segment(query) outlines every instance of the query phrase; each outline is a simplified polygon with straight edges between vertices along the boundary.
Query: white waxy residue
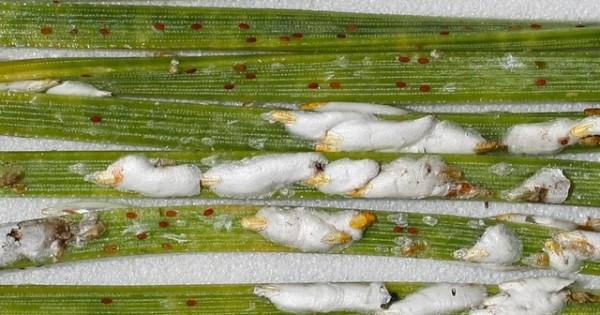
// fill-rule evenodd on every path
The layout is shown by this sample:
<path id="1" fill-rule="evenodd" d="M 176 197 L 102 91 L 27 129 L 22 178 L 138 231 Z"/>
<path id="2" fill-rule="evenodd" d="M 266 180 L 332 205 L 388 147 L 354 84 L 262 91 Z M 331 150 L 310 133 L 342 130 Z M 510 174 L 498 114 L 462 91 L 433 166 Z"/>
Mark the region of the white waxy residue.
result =
<path id="1" fill-rule="evenodd" d="M 591 116 L 583 119 L 574 125 L 572 127 L 570 131 L 571 135 L 578 138 L 583 138 L 589 136 L 600 135 L 600 116 Z"/>
<path id="2" fill-rule="evenodd" d="M 351 193 L 351 197 L 378 198 L 400 198 L 417 199 L 435 196 L 446 196 L 450 191 L 452 184 L 448 176 L 448 167 L 442 160 L 434 156 L 426 156 L 417 160 L 406 157 L 402 157 L 382 166 L 381 172 L 363 188 Z"/>
<path id="3" fill-rule="evenodd" d="M 462 249 L 455 251 L 454 256 L 465 261 L 499 265 L 510 265 L 520 259 L 523 250 L 523 246 L 521 242 L 511 229 L 502 224 L 498 224 L 493 226 L 488 227 L 473 247 L 466 249 Z"/>
<path id="4" fill-rule="evenodd" d="M 44 80 L 26 80 L 10 82 L 0 83 L 0 91 L 5 91 L 28 92 L 43 92 L 54 86 L 58 85 L 61 81 L 50 79 Z"/>
<path id="5" fill-rule="evenodd" d="M 544 277 L 540 278 L 530 278 L 499 284 L 500 293 L 496 295 L 485 299 L 479 309 L 471 311 L 469 315 L 497 315 L 501 314 L 520 315 L 549 315 L 558 313 L 562 308 L 568 299 L 568 291 L 566 288 L 573 283 L 573 280 L 563 279 L 555 277 Z"/>
<path id="6" fill-rule="evenodd" d="M 270 241 L 307 252 L 327 252 L 341 249 L 362 238 L 363 231 L 374 222 L 375 216 L 369 212 L 360 212 L 352 210 L 338 211 L 332 213 L 304 208 L 284 209 L 272 207 L 266 207 L 258 211 L 256 215 L 243 218 L 241 224 L 246 229 L 256 231 Z"/>
<path id="7" fill-rule="evenodd" d="M 108 91 L 104 91 L 98 89 L 92 85 L 84 82 L 74 81 L 64 81 L 56 86 L 52 87 L 46 91 L 46 94 L 63 95 L 77 96 L 96 97 L 107 97 L 112 95 L 112 93 Z"/>
<path id="8" fill-rule="evenodd" d="M 404 121 L 364 120 L 359 120 L 347 121 L 336 125 L 327 131 L 326 135 L 316 146 L 316 150 L 327 152 L 350 151 L 399 151 L 404 147 L 414 144 L 428 134 L 437 122 L 433 116 L 426 116 L 419 119 Z"/>
<path id="9" fill-rule="evenodd" d="M 580 270 L 585 260 L 600 261 L 600 233 L 589 231 L 578 231 L 561 232 L 554 235 L 552 240 L 547 241 L 544 246 L 544 252 L 548 255 L 550 267 L 563 273 L 572 273 Z"/>
<path id="10" fill-rule="evenodd" d="M 301 105 L 301 110 L 311 110 L 321 112 L 351 112 L 367 114 L 384 115 L 403 115 L 409 112 L 408 111 L 397 107 L 386 105 L 365 103 L 347 102 L 312 102 Z"/>
<path id="11" fill-rule="evenodd" d="M 516 213 L 508 213 L 506 214 L 499 215 L 495 218 L 499 221 L 511 222 L 520 223 L 527 223 L 534 224 L 556 228 L 569 231 L 574 230 L 579 226 L 577 224 L 571 221 L 563 220 L 551 217 L 534 215 L 528 215 Z"/>
<path id="12" fill-rule="evenodd" d="M 375 119 L 371 115 L 345 111 L 319 112 L 287 111 L 273 111 L 263 115 L 263 118 L 271 122 L 278 122 L 283 123 L 288 132 L 296 136 L 311 140 L 318 140 L 325 136 L 327 130 L 340 123 L 347 121 Z"/>
<path id="13" fill-rule="evenodd" d="M 400 150 L 403 152 L 422 153 L 432 152 L 437 153 L 470 154 L 475 153 L 478 144 L 480 144 L 486 141 L 480 134 L 475 131 L 465 129 L 453 123 L 446 121 L 442 121 L 436 123 L 431 132 L 415 143 Z"/>
<path id="14" fill-rule="evenodd" d="M 503 140 L 503 144 L 506 145 L 509 152 L 519 154 L 551 154 L 558 153 L 566 147 L 577 142 L 577 138 L 572 135 L 570 131 L 575 122 L 565 118 L 540 123 L 524 124 L 515 125 L 508 130 Z"/>
<path id="15" fill-rule="evenodd" d="M 173 166 L 162 166 L 158 165 L 149 159 L 141 155 L 128 155 L 121 158 L 109 166 L 106 170 L 93 173 L 86 176 L 86 180 L 105 185 L 110 185 L 120 191 L 136 192 L 146 196 L 155 197 L 168 197 L 191 196 L 198 195 L 201 189 L 200 186 L 201 172 L 199 168 L 193 165 L 189 164 Z"/>
<path id="16" fill-rule="evenodd" d="M 220 196 L 233 197 L 264 197 L 292 184 L 304 181 L 317 173 L 317 165 L 325 164 L 326 160 L 320 153 L 291 153 L 289 154 L 266 154 L 233 162 L 216 165 L 207 171 L 202 178 L 202 185 L 210 188 L 212 192 Z"/>
<path id="17" fill-rule="evenodd" d="M 506 199 L 524 201 L 550 203 L 563 203 L 568 197 L 571 183 L 569 179 L 565 177 L 561 169 L 553 168 L 543 168 L 527 179 L 519 186 L 515 188 L 506 194 Z"/>
<path id="18" fill-rule="evenodd" d="M 279 311 L 298 313 L 309 313 L 343 311 L 352 312 L 372 312 L 381 310 L 381 306 L 389 303 L 391 297 L 384 285 L 381 283 L 361 284 L 347 283 L 319 283 L 315 284 L 273 284 L 257 286 L 254 290 L 255 295 L 269 299 Z"/>
<path id="19" fill-rule="evenodd" d="M 471 284 L 447 284 L 443 283 L 430 286 L 408 295 L 402 300 L 392 303 L 388 309 L 379 313 L 384 314 L 392 314 L 403 315 L 407 314 L 430 315 L 434 315 L 447 314 L 471 309 L 480 305 L 486 297 L 486 291 L 484 286 Z"/>
<path id="20" fill-rule="evenodd" d="M 380 172 L 380 166 L 378 162 L 366 159 L 360 160 L 352 160 L 344 158 L 332 162 L 326 165 L 324 170 L 318 173 L 313 177 L 309 178 L 305 183 L 317 187 L 322 192 L 326 194 L 347 194 L 355 190 L 363 187 Z"/>

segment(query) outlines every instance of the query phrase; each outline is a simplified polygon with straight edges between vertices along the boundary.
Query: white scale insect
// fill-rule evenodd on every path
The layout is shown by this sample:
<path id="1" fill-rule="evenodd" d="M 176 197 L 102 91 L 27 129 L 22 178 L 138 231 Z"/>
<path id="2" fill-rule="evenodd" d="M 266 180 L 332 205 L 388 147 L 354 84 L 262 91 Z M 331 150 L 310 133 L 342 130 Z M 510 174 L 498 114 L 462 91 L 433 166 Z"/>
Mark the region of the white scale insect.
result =
<path id="1" fill-rule="evenodd" d="M 527 179 L 519 186 L 509 192 L 504 197 L 509 200 L 515 200 L 535 202 L 552 203 L 557 204 L 562 203 L 568 198 L 571 181 L 563 174 L 562 170 L 555 168 L 543 168 Z"/>
<path id="2" fill-rule="evenodd" d="M 589 231 L 582 231 L 576 230 L 557 233 L 553 236 L 552 240 L 546 242 L 544 248 L 544 252 L 548 255 L 550 267 L 563 273 L 568 273 L 577 272 L 581 267 L 585 260 L 600 261 L 600 233 Z"/>
<path id="3" fill-rule="evenodd" d="M 304 182 L 309 185 L 314 186 L 320 191 L 326 194 L 336 194 L 345 195 L 350 193 L 367 185 L 369 181 L 376 177 L 379 173 L 381 168 L 378 162 L 369 159 L 355 160 L 345 158 L 331 162 L 324 167 L 324 170 L 319 172 L 314 176 Z"/>
<path id="4" fill-rule="evenodd" d="M 64 95 L 76 96 L 97 97 L 107 97 L 112 95 L 112 93 L 108 91 L 104 91 L 98 89 L 92 85 L 84 82 L 74 81 L 64 81 L 58 85 L 52 87 L 47 90 L 45 94 Z"/>
<path id="5" fill-rule="evenodd" d="M 521 315 L 548 315 L 555 314 L 560 311 L 568 299 L 568 292 L 567 287 L 573 283 L 573 280 L 564 279 L 553 277 L 543 277 L 541 278 L 532 278 L 503 283 L 498 286 L 501 292 L 494 296 L 487 298 L 477 310 L 472 310 L 469 315 L 496 315 L 500 314 Z"/>
<path id="6" fill-rule="evenodd" d="M 503 140 L 503 144 L 507 146 L 509 152 L 517 154 L 554 154 L 559 152 L 568 146 L 574 145 L 586 137 L 600 135 L 600 116 L 590 116 L 577 122 L 573 120 L 564 118 L 540 123 L 525 124 L 515 125 L 508 130 Z"/>
<path id="7" fill-rule="evenodd" d="M 339 311 L 358 312 L 372 312 L 381 310 L 382 305 L 389 303 L 391 296 L 385 287 L 382 283 L 359 284 L 349 283 L 317 283 L 313 284 L 273 284 L 257 286 L 254 290 L 255 295 L 269 299 L 272 304 L 278 309 L 285 312 L 300 313 L 331 312 Z"/>
<path id="8" fill-rule="evenodd" d="M 243 228 L 257 232 L 270 241 L 307 252 L 326 252 L 339 250 L 362 238 L 363 231 L 375 221 L 375 215 L 369 212 L 362 212 L 351 210 L 332 212 L 319 211 L 305 208 L 296 208 L 287 210 L 273 207 L 266 207 L 258 211 L 256 215 L 243 218 L 241 224 Z"/>
<path id="9" fill-rule="evenodd" d="M 200 184 L 201 176 L 201 172 L 198 167 L 189 164 L 173 166 L 161 166 L 159 160 L 152 160 L 140 155 L 128 155 L 121 158 L 112 164 L 105 170 L 86 175 L 85 179 L 99 184 L 112 186 L 120 191 L 136 192 L 146 196 L 155 197 L 166 197 L 189 196 L 199 195 L 201 189 Z"/>
<path id="10" fill-rule="evenodd" d="M 465 261 L 481 263 L 497 265 L 510 265 L 519 260 L 522 254 L 523 248 L 522 243 L 512 230 L 511 230 L 503 224 L 499 224 L 488 227 L 473 247 L 466 249 L 460 249 L 454 252 L 454 257 Z"/>
<path id="11" fill-rule="evenodd" d="M 43 92 L 50 88 L 59 84 L 60 82 L 59 80 L 48 79 L 44 80 L 26 80 L 3 83 L 0 83 L 0 91 L 26 92 Z"/>

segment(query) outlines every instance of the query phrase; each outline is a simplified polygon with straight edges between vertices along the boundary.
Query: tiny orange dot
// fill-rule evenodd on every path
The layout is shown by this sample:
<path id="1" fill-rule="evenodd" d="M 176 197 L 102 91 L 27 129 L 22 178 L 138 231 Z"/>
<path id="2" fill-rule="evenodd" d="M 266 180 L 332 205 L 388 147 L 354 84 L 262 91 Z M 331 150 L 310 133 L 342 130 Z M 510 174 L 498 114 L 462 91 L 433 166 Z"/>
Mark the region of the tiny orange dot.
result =
<path id="1" fill-rule="evenodd" d="M 53 33 L 53 28 L 48 26 L 44 26 L 46 27 L 42 27 L 40 31 L 43 35 L 49 35 Z"/>
<path id="2" fill-rule="evenodd" d="M 192 68 L 185 70 L 185 73 L 189 74 L 193 74 L 197 72 L 197 69 L 195 68 Z"/>
<path id="3" fill-rule="evenodd" d="M 410 62 L 410 58 L 407 56 L 399 56 L 398 59 L 398 61 L 402 63 L 406 63 Z"/>
<path id="4" fill-rule="evenodd" d="M 414 234 L 412 235 L 418 234 L 418 229 L 414 227 L 409 227 L 407 230 L 407 232 L 410 234 Z"/>
<path id="5" fill-rule="evenodd" d="M 136 219 L 138 217 L 137 213 L 133 212 L 127 212 L 126 215 L 127 218 L 130 219 Z"/>
<path id="6" fill-rule="evenodd" d="M 537 29 L 535 30 L 540 29 L 542 28 L 542 25 L 535 23 L 530 25 L 531 29 Z"/>
<path id="7" fill-rule="evenodd" d="M 544 79 L 539 79 L 535 80 L 534 84 L 537 86 L 545 86 L 546 84 L 546 80 Z"/>
<path id="8" fill-rule="evenodd" d="M 143 232 L 139 233 L 136 236 L 137 239 L 139 240 L 143 240 L 147 239 L 148 236 L 147 233 Z"/>
<path id="9" fill-rule="evenodd" d="M 161 221 L 160 220 L 159 225 L 161 228 L 165 228 L 169 226 L 170 224 L 169 222 L 165 221 Z"/>
<path id="10" fill-rule="evenodd" d="M 165 215 L 168 217 L 176 217 L 177 215 L 177 211 L 173 210 L 170 210 L 166 211 Z"/>
<path id="11" fill-rule="evenodd" d="M 233 67 L 234 70 L 238 72 L 242 72 L 246 71 L 246 65 L 244 64 L 235 64 Z"/>
<path id="12" fill-rule="evenodd" d="M 310 83 L 306 86 L 310 89 L 315 89 L 319 88 L 319 84 L 315 82 L 311 82 L 313 83 Z"/>
<path id="13" fill-rule="evenodd" d="M 101 28 L 100 30 L 99 28 L 99 32 L 103 37 L 107 37 L 111 35 L 111 31 L 107 28 Z"/>
<path id="14" fill-rule="evenodd" d="M 407 83 L 403 81 L 396 81 L 396 87 L 403 89 L 401 88 L 405 88 L 407 87 Z"/>
<path id="15" fill-rule="evenodd" d="M 419 58 L 418 59 L 418 63 L 424 65 L 424 64 L 428 64 L 429 63 L 429 59 L 425 57 L 421 57 Z"/>
<path id="16" fill-rule="evenodd" d="M 228 90 L 232 90 L 235 86 L 235 85 L 231 83 L 228 83 L 224 85 L 224 89 Z"/>
<path id="17" fill-rule="evenodd" d="M 338 89 L 342 87 L 341 83 L 337 82 L 330 82 L 329 85 L 330 88 L 334 89 Z"/>
<path id="18" fill-rule="evenodd" d="M 442 31 L 438 33 L 443 36 L 447 36 L 451 33 L 448 31 Z"/>
<path id="19" fill-rule="evenodd" d="M 102 298 L 100 301 L 101 303 L 105 305 L 109 305 L 113 303 L 113 300 L 110 298 L 105 297 L 106 298 Z"/>
<path id="20" fill-rule="evenodd" d="M 245 79 L 250 80 L 256 79 L 256 74 L 254 73 L 248 73 L 245 75 Z"/>
<path id="21" fill-rule="evenodd" d="M 186 301 L 186 305 L 189 307 L 193 307 L 197 305 L 198 303 L 198 301 L 194 299 L 189 299 Z"/>
<path id="22" fill-rule="evenodd" d="M 163 23 L 156 23 L 152 26 L 158 31 L 164 31 L 166 27 L 167 26 Z"/>
<path id="23" fill-rule="evenodd" d="M 293 32 L 292 37 L 296 39 L 300 39 L 304 36 L 303 35 L 302 33 L 294 33 Z"/>
<path id="24" fill-rule="evenodd" d="M 203 27 L 202 24 L 199 23 L 195 23 L 191 25 L 191 28 L 194 30 L 198 31 L 202 30 Z"/>
<path id="25" fill-rule="evenodd" d="M 566 138 L 561 138 L 559 141 L 560 144 L 563 145 L 563 146 L 568 144 L 569 143 L 569 139 L 565 137 Z"/>
<path id="26" fill-rule="evenodd" d="M 401 226 L 394 226 L 393 231 L 393 232 L 398 233 L 404 232 L 403 231 L 403 227 Z"/>
<path id="27" fill-rule="evenodd" d="M 93 115 L 95 116 L 91 116 L 90 119 L 91 122 L 96 124 L 102 122 L 102 117 L 98 115 Z"/>
<path id="28" fill-rule="evenodd" d="M 209 209 L 205 209 L 203 212 L 203 216 L 209 216 L 213 214 L 214 212 L 215 211 L 211 208 L 207 208 Z"/>
<path id="29" fill-rule="evenodd" d="M 246 30 L 250 28 L 250 26 L 246 23 L 241 23 L 238 25 L 241 30 Z"/>
<path id="30" fill-rule="evenodd" d="M 426 84 L 423 84 L 419 86 L 419 90 L 422 92 L 430 92 L 431 90 L 431 86 Z"/>
<path id="31" fill-rule="evenodd" d="M 173 246 L 169 243 L 164 243 L 160 246 L 165 250 L 172 250 L 173 248 Z"/>
<path id="32" fill-rule="evenodd" d="M 290 37 L 286 35 L 283 35 L 279 37 L 280 42 L 281 41 L 288 42 L 290 41 Z"/>

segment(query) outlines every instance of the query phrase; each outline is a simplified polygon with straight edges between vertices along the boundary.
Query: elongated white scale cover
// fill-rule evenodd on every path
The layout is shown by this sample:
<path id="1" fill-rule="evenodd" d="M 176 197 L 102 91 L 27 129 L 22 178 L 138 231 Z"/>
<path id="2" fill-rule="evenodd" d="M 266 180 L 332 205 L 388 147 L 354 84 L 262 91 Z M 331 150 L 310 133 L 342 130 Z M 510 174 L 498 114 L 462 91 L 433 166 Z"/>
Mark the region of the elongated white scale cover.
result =
<path id="1" fill-rule="evenodd" d="M 467 310 L 474 308 L 480 305 L 486 296 L 485 286 L 472 284 L 447 284 L 443 283 L 430 286 L 420 290 L 407 296 L 402 300 L 392 303 L 390 307 L 380 314 L 388 314 L 401 315 L 408 314 L 431 315 L 438 315 Z"/>
<path id="2" fill-rule="evenodd" d="M 342 112 L 340 111 L 349 112 L 353 112 L 366 114 L 385 115 L 403 115 L 409 112 L 408 111 L 397 107 L 386 105 L 366 103 L 346 102 L 327 102 L 323 103 L 309 103 L 302 107 L 306 110 L 310 109 L 314 111 L 323 112 Z"/>
<path id="3" fill-rule="evenodd" d="M 141 155 L 128 155 L 121 158 L 112 164 L 104 171 L 97 172 L 87 175 L 85 179 L 101 184 L 110 185 L 121 191 L 136 192 L 146 196 L 155 197 L 168 197 L 191 196 L 197 195 L 201 192 L 200 182 L 202 173 L 199 168 L 193 165 L 189 164 L 173 166 L 158 166 L 152 163 L 152 161 Z"/>
<path id="4" fill-rule="evenodd" d="M 518 200 L 549 203 L 562 203 L 568 198 L 571 181 L 563 174 L 562 170 L 555 168 L 542 168 L 533 175 L 524 181 L 522 184 L 506 194 L 506 198 L 509 200 Z"/>
<path id="5" fill-rule="evenodd" d="M 465 129 L 453 123 L 446 121 L 441 121 L 436 123 L 431 132 L 415 143 L 400 150 L 403 152 L 420 153 L 425 153 L 429 152 L 436 153 L 461 154 L 473 154 L 477 145 L 485 141 L 485 140 L 480 134 L 475 131 Z"/>
<path id="6" fill-rule="evenodd" d="M 455 254 L 456 257 L 466 261 L 499 265 L 510 265 L 520 259 L 523 249 L 522 243 L 512 230 L 503 224 L 498 224 L 493 226 L 488 227 L 473 247 L 466 250 L 458 250 Z"/>
<path id="7" fill-rule="evenodd" d="M 48 79 L 44 80 L 26 80 L 3 83 L 0 83 L 0 91 L 6 91 L 29 92 L 43 92 L 50 88 L 59 84 L 60 82 L 57 80 Z"/>
<path id="8" fill-rule="evenodd" d="M 568 293 L 565 289 L 575 281 L 554 277 L 543 277 L 524 279 L 505 283 L 498 285 L 501 292 L 494 296 L 487 298 L 479 309 L 471 311 L 469 315 L 498 315 L 502 314 L 519 315 L 548 315 L 557 314 L 568 300 Z"/>
<path id="9" fill-rule="evenodd" d="M 63 81 L 63 82 L 47 90 L 45 94 L 64 95 L 78 96 L 101 97 L 107 97 L 112 95 L 112 93 L 107 91 L 103 91 L 98 89 L 92 85 L 84 82 L 74 81 Z"/>
<path id="10" fill-rule="evenodd" d="M 554 242 L 546 242 L 546 245 L 543 250 L 548 257 L 548 264 L 550 268 L 557 271 L 562 274 L 569 274 L 578 272 L 582 267 L 584 260 L 579 257 L 574 251 L 562 248 Z"/>
<path id="11" fill-rule="evenodd" d="M 588 136 L 600 135 L 600 116 L 591 116 L 585 118 L 581 120 L 572 127 L 570 131 L 571 135 L 575 137 L 580 138 Z"/>
<path id="12" fill-rule="evenodd" d="M 553 238 L 557 243 L 561 245 L 561 248 L 572 251 L 580 258 L 596 261 L 600 260 L 600 233 L 589 231 L 581 231 L 577 231 L 561 232 L 554 235 Z"/>
<path id="13" fill-rule="evenodd" d="M 402 198 L 417 199 L 435 196 L 444 196 L 448 194 L 451 184 L 443 173 L 447 167 L 445 163 L 439 158 L 434 156 L 426 156 L 417 160 L 406 157 L 402 157 L 382 166 L 381 172 L 363 188 L 358 191 L 354 196 L 368 198 Z"/>
<path id="14" fill-rule="evenodd" d="M 281 244 L 307 252 L 327 252 L 340 249 L 350 244 L 350 242 L 358 240 L 362 238 L 363 229 L 355 229 L 350 226 L 350 220 L 360 212 L 349 210 L 336 212 L 331 214 L 326 212 L 303 208 L 296 208 L 287 210 L 273 207 L 262 208 L 257 212 L 256 217 L 262 218 L 266 219 L 265 226 L 257 232 L 267 239 L 277 244 Z M 347 232 L 347 239 L 333 241 L 333 239 L 339 237 L 340 232 Z"/>
<path id="15" fill-rule="evenodd" d="M 272 122 L 282 122 L 289 133 L 296 136 L 311 140 L 318 140 L 325 136 L 327 130 L 338 124 L 346 121 L 363 120 L 372 120 L 375 118 L 371 115 L 352 112 L 347 111 L 317 112 L 289 111 L 277 111 L 270 112 L 262 117 Z"/>
<path id="16" fill-rule="evenodd" d="M 204 175 L 202 180 L 203 184 L 211 189 L 211 191 L 220 196 L 233 197 L 259 197 L 266 196 L 275 192 L 280 189 L 295 183 L 303 181 L 313 176 L 317 173 L 317 164 L 325 164 L 326 160 L 323 155 L 316 153 L 291 153 L 289 154 L 272 154 L 262 155 L 233 162 L 220 164 L 208 170 Z"/>
<path id="17" fill-rule="evenodd" d="M 418 119 L 405 121 L 365 120 L 357 120 L 344 122 L 336 125 L 327 131 L 326 135 L 317 146 L 317 149 L 325 151 L 399 151 L 404 147 L 414 144 L 425 136 L 430 133 L 437 121 L 432 116 L 426 116 Z"/>
<path id="18" fill-rule="evenodd" d="M 346 194 L 363 187 L 380 172 L 380 166 L 378 162 L 369 159 L 355 160 L 344 158 L 332 162 L 326 165 L 324 170 L 311 179 L 306 182 L 318 188 L 318 190 L 326 194 Z"/>
<path id="19" fill-rule="evenodd" d="M 273 284 L 258 286 L 254 288 L 254 294 L 258 296 L 267 298 L 278 309 L 282 311 L 296 313 L 332 312 L 337 311 L 360 312 L 371 312 L 381 310 L 381 306 L 388 303 L 391 297 L 384 285 L 381 283 L 361 284 L 345 283 L 319 283 L 315 284 Z"/>
<path id="20" fill-rule="evenodd" d="M 557 228 L 568 231 L 575 230 L 578 226 L 577 224 L 571 221 L 564 220 L 546 216 L 531 215 L 527 215 L 518 213 L 509 213 L 496 216 L 496 219 L 500 221 L 520 223 L 528 223 L 551 227 Z"/>
<path id="21" fill-rule="evenodd" d="M 522 154 L 551 154 L 558 153 L 566 147 L 577 142 L 577 138 L 571 135 L 570 131 L 575 122 L 569 119 L 558 119 L 542 123 L 524 124 L 516 125 L 510 128 L 502 141 L 507 146 L 509 153 Z"/>

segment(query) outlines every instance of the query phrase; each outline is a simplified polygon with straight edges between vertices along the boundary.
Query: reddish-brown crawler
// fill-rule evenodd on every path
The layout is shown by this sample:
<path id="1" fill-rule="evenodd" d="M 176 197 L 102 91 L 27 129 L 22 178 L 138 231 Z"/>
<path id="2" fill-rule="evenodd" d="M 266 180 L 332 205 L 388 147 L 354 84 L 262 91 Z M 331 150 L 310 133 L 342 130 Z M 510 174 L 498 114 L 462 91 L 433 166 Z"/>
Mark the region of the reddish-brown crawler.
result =
<path id="1" fill-rule="evenodd" d="M 136 234 L 136 238 L 139 240 L 146 240 L 148 236 L 147 233 L 143 232 Z"/>
<path id="2" fill-rule="evenodd" d="M 186 301 L 186 305 L 189 307 L 193 307 L 197 305 L 198 303 L 199 302 L 195 299 L 189 299 Z"/>
<path id="3" fill-rule="evenodd" d="M 451 33 L 448 31 L 442 31 L 438 33 L 440 34 L 439 35 L 443 36 L 447 36 Z"/>
<path id="4" fill-rule="evenodd" d="M 100 300 L 101 303 L 105 305 L 109 305 L 113 303 L 113 300 L 111 298 L 105 297 Z"/>
<path id="5" fill-rule="evenodd" d="M 234 89 L 235 85 L 231 83 L 228 83 L 224 85 L 224 89 L 229 90 L 230 90 Z"/>
<path id="6" fill-rule="evenodd" d="M 245 23 L 241 23 L 237 26 L 239 26 L 239 29 L 244 30 L 246 30 L 250 28 L 249 24 Z"/>
<path id="7" fill-rule="evenodd" d="M 403 81 L 396 81 L 395 83 L 396 87 L 402 89 L 407 87 L 407 83 Z"/>
<path id="8" fill-rule="evenodd" d="M 256 74 L 254 73 L 246 73 L 245 78 L 245 79 L 249 80 L 253 80 L 256 79 Z"/>
<path id="9" fill-rule="evenodd" d="M 294 33 L 293 32 L 292 37 L 296 39 L 300 39 L 304 36 L 303 35 L 302 33 Z"/>
<path id="10" fill-rule="evenodd" d="M 256 37 L 248 37 L 247 39 L 246 37 L 246 42 L 249 43 L 254 43 L 258 40 L 257 39 Z"/>
<path id="11" fill-rule="evenodd" d="M 530 25 L 530 28 L 536 30 L 541 29 L 542 27 L 542 25 L 540 24 L 534 23 Z"/>
<path id="12" fill-rule="evenodd" d="M 166 25 L 163 23 L 157 23 L 153 24 L 153 26 L 155 30 L 163 32 L 166 28 Z"/>
<path id="13" fill-rule="evenodd" d="M 104 27 L 106 28 L 103 28 L 99 29 L 99 33 L 104 37 L 106 38 L 107 37 L 111 35 L 112 33 L 109 28 Z"/>
<path id="14" fill-rule="evenodd" d="M 168 243 L 164 243 L 160 246 L 165 250 L 172 250 L 173 248 L 172 244 Z"/>
<path id="15" fill-rule="evenodd" d="M 169 227 L 170 223 L 166 221 L 160 221 L 159 223 L 159 227 L 164 228 L 165 228 Z"/>
<path id="16" fill-rule="evenodd" d="M 105 250 L 103 251 L 109 254 L 114 254 L 118 252 L 119 248 L 117 245 L 113 244 L 106 244 L 103 249 Z"/>
<path id="17" fill-rule="evenodd" d="M 46 27 L 42 27 L 40 31 L 41 33 L 41 34 L 45 35 L 49 35 L 53 33 L 53 28 L 48 26 L 44 26 Z"/>
<path id="18" fill-rule="evenodd" d="M 197 72 L 197 69 L 195 68 L 192 68 L 185 70 L 185 73 L 189 74 L 193 74 Z"/>
<path id="19" fill-rule="evenodd" d="M 245 64 L 235 64 L 233 67 L 234 70 L 238 72 L 245 72 L 247 68 Z"/>
<path id="20" fill-rule="evenodd" d="M 425 57 L 421 57 L 419 58 L 418 59 L 418 63 L 424 65 L 429 63 L 429 59 Z"/>
<path id="21" fill-rule="evenodd" d="M 418 229 L 415 227 L 409 227 L 407 230 L 408 233 L 414 235 L 418 234 Z"/>
<path id="22" fill-rule="evenodd" d="M 90 117 L 90 121 L 95 124 L 97 124 L 101 122 L 102 122 L 102 117 L 99 115 L 94 115 Z"/>
<path id="23" fill-rule="evenodd" d="M 313 83 L 310 83 L 306 86 L 310 89 L 317 89 L 319 88 L 319 84 L 315 82 L 311 82 Z"/>
<path id="24" fill-rule="evenodd" d="M 342 87 L 341 83 L 337 82 L 330 82 L 329 85 L 330 88 L 333 89 L 338 89 Z"/>
<path id="25" fill-rule="evenodd" d="M 423 84 L 419 86 L 419 91 L 424 92 L 430 92 L 431 90 L 431 86 L 426 84 Z"/>
<path id="26" fill-rule="evenodd" d="M 403 231 L 403 227 L 398 225 L 393 227 L 393 232 L 398 233 L 402 233 Z"/>
<path id="27" fill-rule="evenodd" d="M 127 212 L 126 215 L 127 218 L 130 219 L 136 219 L 138 217 L 137 213 L 133 212 Z"/>
<path id="28" fill-rule="evenodd" d="M 534 82 L 535 85 L 541 87 L 546 85 L 546 80 L 544 79 L 536 79 Z"/>
<path id="29" fill-rule="evenodd" d="M 177 212 L 176 210 L 169 210 L 165 212 L 165 215 L 168 217 L 176 217 L 178 213 Z"/>
<path id="30" fill-rule="evenodd" d="M 399 56 L 398 59 L 398 61 L 402 63 L 406 63 L 410 62 L 410 58 L 407 56 Z"/>
<path id="31" fill-rule="evenodd" d="M 210 216 L 214 213 L 214 209 L 210 208 L 208 208 L 204 210 L 202 214 L 204 216 Z"/>
<path id="32" fill-rule="evenodd" d="M 286 35 L 283 35 L 279 37 L 279 40 L 284 42 L 288 42 L 290 41 L 290 37 Z"/>
<path id="33" fill-rule="evenodd" d="M 197 31 L 198 31 L 202 30 L 203 26 L 201 23 L 194 23 L 191 25 L 191 29 Z"/>
<path id="34" fill-rule="evenodd" d="M 569 139 L 566 137 L 561 138 L 559 139 L 559 143 L 564 146 L 565 144 L 566 146 L 569 142 Z"/>

